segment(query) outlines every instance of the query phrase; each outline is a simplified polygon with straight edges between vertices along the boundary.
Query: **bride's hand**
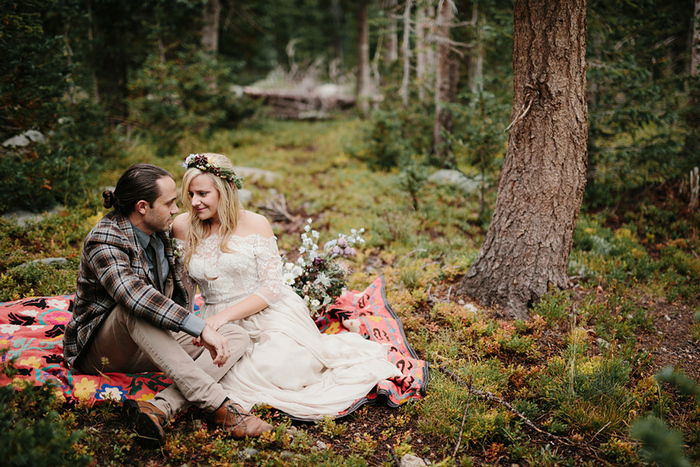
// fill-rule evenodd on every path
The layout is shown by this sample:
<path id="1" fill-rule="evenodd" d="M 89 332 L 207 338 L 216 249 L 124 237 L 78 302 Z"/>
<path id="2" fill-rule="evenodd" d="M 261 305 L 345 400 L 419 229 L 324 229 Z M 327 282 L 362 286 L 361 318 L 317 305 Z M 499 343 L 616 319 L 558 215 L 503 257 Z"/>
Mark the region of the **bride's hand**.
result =
<path id="1" fill-rule="evenodd" d="M 221 326 L 229 322 L 227 318 L 223 316 L 220 313 L 213 316 L 206 318 L 206 320 L 207 324 L 213 328 L 214 330 L 218 330 Z"/>

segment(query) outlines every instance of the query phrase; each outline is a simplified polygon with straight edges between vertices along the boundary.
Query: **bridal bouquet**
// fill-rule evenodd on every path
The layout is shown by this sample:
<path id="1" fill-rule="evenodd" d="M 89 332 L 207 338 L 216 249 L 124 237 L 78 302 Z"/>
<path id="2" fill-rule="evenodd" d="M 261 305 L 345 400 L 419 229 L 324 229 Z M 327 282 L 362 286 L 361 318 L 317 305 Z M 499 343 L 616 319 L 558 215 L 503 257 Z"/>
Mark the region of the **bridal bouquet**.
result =
<path id="1" fill-rule="evenodd" d="M 312 219 L 309 219 L 301 236 L 302 245 L 298 248 L 300 255 L 296 262 L 285 262 L 283 266 L 283 279 L 306 302 L 312 316 L 316 318 L 325 306 L 333 303 L 345 290 L 348 275 L 350 271 L 341 259 L 355 256 L 356 252 L 355 247 L 364 244 L 365 240 L 361 236 L 365 229 L 352 229 L 350 235 L 338 234 L 338 238 L 327 242 L 320 252 L 317 244 L 320 234 L 311 228 Z"/>

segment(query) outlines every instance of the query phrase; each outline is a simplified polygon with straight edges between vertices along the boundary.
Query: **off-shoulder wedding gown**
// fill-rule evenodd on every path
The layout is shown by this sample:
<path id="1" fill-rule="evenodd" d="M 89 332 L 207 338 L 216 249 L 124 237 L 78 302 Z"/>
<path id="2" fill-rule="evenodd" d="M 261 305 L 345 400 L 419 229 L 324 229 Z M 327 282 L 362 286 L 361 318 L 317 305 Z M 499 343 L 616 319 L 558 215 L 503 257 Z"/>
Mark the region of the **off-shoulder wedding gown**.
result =
<path id="1" fill-rule="evenodd" d="M 192 256 L 188 271 L 190 278 L 199 286 L 204 302 L 200 315 L 205 319 L 253 294 L 260 296 L 269 305 L 264 310 L 235 322 L 249 332 L 251 343 L 242 357 L 221 381 L 230 398 L 249 411 L 255 404 L 270 405 L 298 419 L 316 419 L 327 415 L 334 416 L 351 406 L 355 400 L 364 396 L 380 381 L 402 374 L 388 359 L 386 347 L 353 333 L 346 333 L 330 335 L 321 334 L 310 316 L 305 303 L 282 279 L 282 264 L 275 237 L 267 238 L 258 235 L 232 236 L 228 243 L 231 253 L 223 253 L 219 247 L 219 236 L 212 235 L 201 242 Z"/>

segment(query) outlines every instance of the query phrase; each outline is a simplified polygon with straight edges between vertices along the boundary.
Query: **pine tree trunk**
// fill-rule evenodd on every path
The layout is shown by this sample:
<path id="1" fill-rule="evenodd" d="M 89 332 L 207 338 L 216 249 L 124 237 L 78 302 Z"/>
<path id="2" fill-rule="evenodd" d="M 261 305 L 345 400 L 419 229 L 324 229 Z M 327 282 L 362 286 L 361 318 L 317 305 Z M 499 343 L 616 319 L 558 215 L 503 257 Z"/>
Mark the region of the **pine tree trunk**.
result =
<path id="1" fill-rule="evenodd" d="M 456 78 L 451 75 L 455 70 L 452 57 L 449 31 L 454 18 L 453 1 L 445 0 L 440 3 L 437 18 L 436 36 L 437 44 L 437 61 L 435 91 L 436 116 L 433 131 L 433 147 L 434 157 L 445 167 L 444 158 L 449 151 L 443 133 L 443 129 L 451 133 L 452 125 L 452 115 L 443 104 L 452 102 L 454 85 Z"/>
<path id="2" fill-rule="evenodd" d="M 691 77 L 700 74 L 700 28 L 698 24 L 700 20 L 700 0 L 695 0 L 692 35 L 693 43 L 692 42 L 691 64 Z"/>
<path id="3" fill-rule="evenodd" d="M 410 71 L 410 55 L 411 51 L 410 46 L 411 15 L 410 14 L 412 6 L 412 0 L 406 0 L 405 8 L 403 17 L 404 21 L 403 39 L 402 43 L 403 65 L 403 76 L 402 85 L 399 91 L 399 93 L 402 98 L 402 103 L 404 108 L 408 106 Z"/>
<path id="4" fill-rule="evenodd" d="M 207 51 L 216 53 L 218 50 L 218 44 L 219 22 L 221 7 L 219 0 L 208 0 L 204 8 L 203 18 L 204 20 L 204 25 L 201 32 L 201 43 L 203 48 Z"/>
<path id="5" fill-rule="evenodd" d="M 389 22 L 389 25 L 384 35 L 385 48 L 384 59 L 384 64 L 388 67 L 395 61 L 398 59 L 397 23 L 395 9 L 397 5 L 397 0 L 383 0 L 382 7 Z"/>
<path id="6" fill-rule="evenodd" d="M 416 76 L 416 81 L 418 88 L 418 98 L 420 102 L 425 102 L 426 66 L 426 37 L 425 32 L 426 10 L 425 6 L 419 6 L 416 12 L 415 30 Z"/>
<path id="7" fill-rule="evenodd" d="M 486 305 L 501 304 L 507 317 L 527 318 L 527 307 L 541 298 L 551 286 L 563 288 L 568 286 L 567 264 L 573 241 L 573 233 L 583 197 L 587 159 L 587 112 L 585 95 L 586 81 L 585 72 L 586 0 L 514 0 L 514 104 L 507 153 L 503 169 L 492 223 L 476 260 L 460 283 L 459 292 L 477 297 Z"/>
<path id="8" fill-rule="evenodd" d="M 367 116 L 369 112 L 370 85 L 369 48 L 369 31 L 367 9 L 367 0 L 359 0 L 357 5 L 358 11 L 357 21 L 358 31 L 358 64 L 356 90 L 356 100 L 363 116 Z"/>
<path id="9" fill-rule="evenodd" d="M 478 22 L 478 12 L 477 3 L 473 4 L 472 18 L 471 22 L 476 32 L 476 41 L 473 49 L 473 53 L 469 55 L 469 68 L 468 77 L 470 89 L 472 93 L 477 94 L 483 89 L 483 61 L 484 57 L 483 36 L 482 28 Z"/>

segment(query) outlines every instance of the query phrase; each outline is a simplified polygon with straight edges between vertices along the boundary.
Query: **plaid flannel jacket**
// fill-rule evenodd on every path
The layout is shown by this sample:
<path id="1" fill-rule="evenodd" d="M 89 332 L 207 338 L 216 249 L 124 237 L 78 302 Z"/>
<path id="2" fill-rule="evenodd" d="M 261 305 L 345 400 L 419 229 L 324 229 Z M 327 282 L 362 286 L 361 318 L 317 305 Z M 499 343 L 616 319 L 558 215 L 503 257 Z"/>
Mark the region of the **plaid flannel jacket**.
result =
<path id="1" fill-rule="evenodd" d="M 170 241 L 166 233 L 158 233 L 164 244 L 170 271 L 167 281 L 174 281 L 173 299 L 169 299 L 158 291 L 150 274 L 145 254 L 140 247 L 131 223 L 126 217 L 112 211 L 101 219 L 89 233 L 83 244 L 72 318 L 66 326 L 63 342 L 64 357 L 71 367 L 83 348 L 88 343 L 91 336 L 116 305 L 120 304 L 137 316 L 161 328 L 178 332 L 187 315 L 187 294 L 175 270 L 174 260 Z"/>

